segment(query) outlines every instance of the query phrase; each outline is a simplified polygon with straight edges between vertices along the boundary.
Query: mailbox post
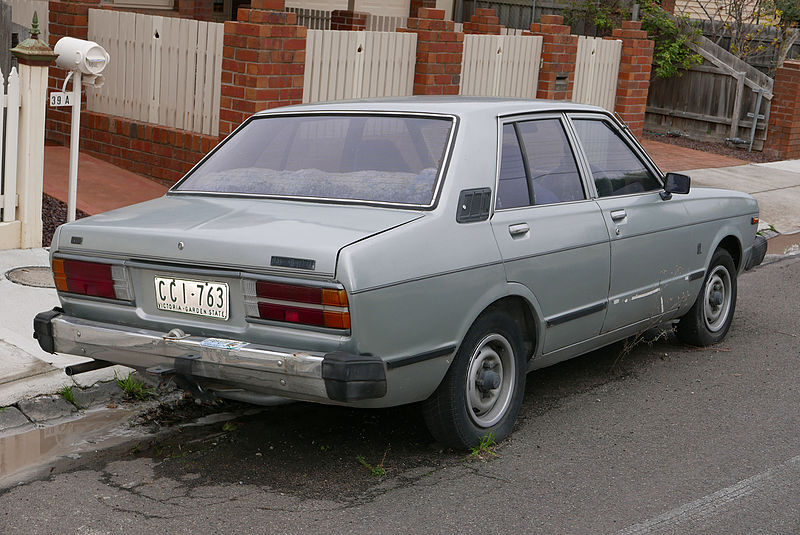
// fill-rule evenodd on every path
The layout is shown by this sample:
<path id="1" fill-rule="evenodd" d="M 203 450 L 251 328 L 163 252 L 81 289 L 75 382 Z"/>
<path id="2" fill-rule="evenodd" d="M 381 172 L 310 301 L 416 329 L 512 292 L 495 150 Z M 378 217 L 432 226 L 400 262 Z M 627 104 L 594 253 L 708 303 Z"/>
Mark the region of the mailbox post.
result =
<path id="1" fill-rule="evenodd" d="M 68 195 L 68 205 L 67 222 L 75 221 L 76 215 L 77 193 L 77 179 L 79 150 L 81 93 L 83 83 L 97 87 L 103 86 L 103 78 L 102 73 L 110 59 L 109 55 L 101 46 L 94 42 L 68 37 L 63 37 L 55 44 L 54 52 L 59 55 L 56 61 L 58 66 L 69 71 L 60 94 L 56 93 L 51 94 L 51 105 L 62 105 L 71 104 L 72 109 L 70 143 L 70 157 Z M 65 89 L 71 77 L 72 86 L 71 99 Z"/>

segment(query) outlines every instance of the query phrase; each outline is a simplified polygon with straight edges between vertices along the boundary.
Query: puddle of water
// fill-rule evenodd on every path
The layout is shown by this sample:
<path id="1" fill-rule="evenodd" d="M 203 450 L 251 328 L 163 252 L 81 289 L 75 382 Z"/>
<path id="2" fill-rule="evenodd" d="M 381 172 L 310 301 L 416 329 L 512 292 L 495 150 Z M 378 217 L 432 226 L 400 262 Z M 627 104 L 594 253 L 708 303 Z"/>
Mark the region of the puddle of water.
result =
<path id="1" fill-rule="evenodd" d="M 51 462 L 64 458 L 78 459 L 83 452 L 116 446 L 143 434 L 141 430 L 129 426 L 126 421 L 134 412 L 126 409 L 99 409 L 87 412 L 79 419 L 44 428 L 39 428 L 13 435 L 0 438 L 0 489 L 9 487 L 28 478 Z"/>

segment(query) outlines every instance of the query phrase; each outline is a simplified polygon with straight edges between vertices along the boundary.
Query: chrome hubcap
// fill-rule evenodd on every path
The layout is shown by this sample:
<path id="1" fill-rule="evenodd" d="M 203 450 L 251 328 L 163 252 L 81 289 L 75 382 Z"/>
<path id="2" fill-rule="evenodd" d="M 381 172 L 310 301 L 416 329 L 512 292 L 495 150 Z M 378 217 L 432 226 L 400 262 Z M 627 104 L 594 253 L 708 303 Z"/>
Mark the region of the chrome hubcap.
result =
<path id="1" fill-rule="evenodd" d="M 717 265 L 710 275 L 705 286 L 704 307 L 704 316 L 706 327 L 712 332 L 716 332 L 722 329 L 728 318 L 730 312 L 731 302 L 731 277 L 727 269 L 721 265 Z"/>
<path id="2" fill-rule="evenodd" d="M 491 334 L 481 340 L 471 358 L 466 379 L 467 397 L 467 409 L 470 416 L 477 425 L 483 427 L 490 427 L 496 424 L 503 416 L 509 407 L 515 384 L 515 368 L 516 364 L 511 346 L 506 338 L 498 334 Z"/>

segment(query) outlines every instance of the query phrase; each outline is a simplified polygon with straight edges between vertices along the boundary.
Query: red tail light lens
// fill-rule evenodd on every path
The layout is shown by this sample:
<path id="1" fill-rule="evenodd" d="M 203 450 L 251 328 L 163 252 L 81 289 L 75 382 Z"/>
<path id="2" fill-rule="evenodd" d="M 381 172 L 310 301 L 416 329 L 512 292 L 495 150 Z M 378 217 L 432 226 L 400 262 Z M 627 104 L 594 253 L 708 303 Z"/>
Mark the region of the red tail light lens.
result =
<path id="1" fill-rule="evenodd" d="M 127 276 L 127 272 L 123 266 L 78 260 L 55 258 L 52 267 L 56 286 L 59 291 L 64 292 L 111 299 L 130 300 L 130 294 Z"/>
<path id="2" fill-rule="evenodd" d="M 346 330 L 350 328 L 350 318 L 346 291 L 342 289 L 328 288 L 260 281 L 245 279 L 244 284 L 244 291 L 248 316 L 268 320 Z"/>

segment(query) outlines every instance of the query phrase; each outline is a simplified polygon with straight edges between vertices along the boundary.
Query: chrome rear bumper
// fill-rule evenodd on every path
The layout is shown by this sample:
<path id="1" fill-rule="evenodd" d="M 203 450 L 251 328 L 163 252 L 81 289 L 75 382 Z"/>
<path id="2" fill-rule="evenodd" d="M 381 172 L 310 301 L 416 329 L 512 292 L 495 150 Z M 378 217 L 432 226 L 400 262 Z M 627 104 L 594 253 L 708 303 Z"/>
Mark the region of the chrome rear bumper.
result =
<path id="1" fill-rule="evenodd" d="M 44 351 L 77 355 L 199 380 L 295 399 L 322 402 L 345 402 L 384 397 L 386 393 L 386 365 L 380 358 L 367 355 L 355 355 L 339 352 L 317 355 L 299 351 L 295 352 L 283 351 L 245 342 L 187 335 L 179 331 L 164 333 L 66 316 L 58 309 L 38 314 L 34 321 L 34 336 Z"/>

